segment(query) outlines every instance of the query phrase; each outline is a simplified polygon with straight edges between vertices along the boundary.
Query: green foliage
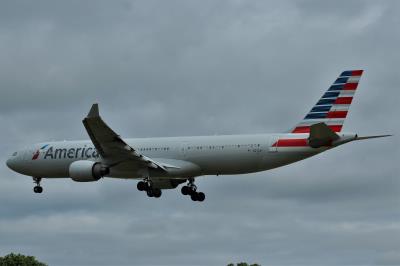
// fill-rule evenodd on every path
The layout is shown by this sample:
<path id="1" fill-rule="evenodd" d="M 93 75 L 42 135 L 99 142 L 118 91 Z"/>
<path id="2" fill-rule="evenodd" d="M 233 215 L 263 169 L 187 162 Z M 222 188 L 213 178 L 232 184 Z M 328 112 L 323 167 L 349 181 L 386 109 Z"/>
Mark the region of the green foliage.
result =
<path id="1" fill-rule="evenodd" d="M 37 261 L 35 257 L 31 256 L 26 256 L 21 254 L 17 254 L 11 253 L 3 257 L 0 257 L 0 266 L 47 266 L 47 265 L 41 262 Z"/>
<path id="2" fill-rule="evenodd" d="M 248 265 L 250 264 L 243 262 L 239 262 L 241 263 L 237 263 L 236 266 L 261 266 L 261 265 L 256 263 L 252 264 Z M 226 266 L 235 266 L 235 264 L 231 263 Z"/>

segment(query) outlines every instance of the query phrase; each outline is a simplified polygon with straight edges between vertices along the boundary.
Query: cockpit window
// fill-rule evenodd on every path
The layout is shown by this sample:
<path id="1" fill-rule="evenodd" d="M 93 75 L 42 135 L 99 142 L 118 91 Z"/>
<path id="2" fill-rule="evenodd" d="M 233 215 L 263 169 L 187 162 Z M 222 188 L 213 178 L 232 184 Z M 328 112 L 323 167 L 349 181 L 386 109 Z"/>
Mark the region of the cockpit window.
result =
<path id="1" fill-rule="evenodd" d="M 17 156 L 17 154 L 19 153 L 15 152 L 11 155 L 13 156 Z"/>

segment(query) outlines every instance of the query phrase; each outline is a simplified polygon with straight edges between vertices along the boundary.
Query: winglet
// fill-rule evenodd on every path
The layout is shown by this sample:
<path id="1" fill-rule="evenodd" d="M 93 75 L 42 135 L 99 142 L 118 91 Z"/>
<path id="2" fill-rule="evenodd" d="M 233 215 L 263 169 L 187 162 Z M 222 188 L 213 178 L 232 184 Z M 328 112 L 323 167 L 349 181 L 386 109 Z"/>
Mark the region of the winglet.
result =
<path id="1" fill-rule="evenodd" d="M 93 104 L 87 116 L 88 118 L 95 117 L 99 117 L 99 112 L 98 103 L 94 103 L 96 104 Z"/>

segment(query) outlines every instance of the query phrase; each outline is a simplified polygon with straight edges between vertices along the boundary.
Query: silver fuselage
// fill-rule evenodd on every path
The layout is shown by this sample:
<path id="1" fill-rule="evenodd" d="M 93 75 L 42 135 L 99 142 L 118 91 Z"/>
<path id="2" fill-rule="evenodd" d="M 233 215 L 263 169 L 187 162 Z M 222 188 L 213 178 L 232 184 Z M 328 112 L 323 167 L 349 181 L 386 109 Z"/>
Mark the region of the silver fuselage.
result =
<path id="1" fill-rule="evenodd" d="M 355 134 L 345 134 L 341 133 L 341 140 L 328 147 L 312 148 L 307 145 L 277 145 L 277 140 L 297 140 L 306 142 L 309 134 L 268 134 L 246 135 L 199 136 L 191 137 L 145 138 L 125 139 L 126 143 L 135 148 L 139 153 L 152 158 L 159 162 L 175 166 L 167 171 L 149 170 L 147 174 L 151 177 L 158 178 L 169 178 L 173 177 L 182 178 L 194 177 L 202 175 L 228 175 L 249 173 L 263 171 L 292 163 L 309 157 L 349 141 L 354 138 Z M 107 163 L 107 158 L 101 158 L 97 153 L 91 141 L 68 141 L 40 143 L 14 153 L 7 162 L 8 166 L 15 171 L 25 175 L 49 178 L 56 178 L 69 177 L 69 167 L 72 162 L 79 160 L 87 160 Z M 108 177 L 121 178 L 142 178 L 143 174 L 134 167 L 130 167 L 129 161 L 112 166 Z"/>

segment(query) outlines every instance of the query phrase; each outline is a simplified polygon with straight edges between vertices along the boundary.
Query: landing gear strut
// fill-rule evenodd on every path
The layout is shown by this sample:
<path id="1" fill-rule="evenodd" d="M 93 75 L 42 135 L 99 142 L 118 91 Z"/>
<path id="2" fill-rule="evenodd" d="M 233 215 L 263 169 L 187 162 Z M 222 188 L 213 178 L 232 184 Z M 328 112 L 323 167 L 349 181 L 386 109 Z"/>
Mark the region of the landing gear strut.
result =
<path id="1" fill-rule="evenodd" d="M 36 185 L 33 189 L 34 193 L 41 193 L 43 192 L 43 188 L 40 186 L 41 178 L 39 177 L 33 177 L 33 181 Z"/>
<path id="2" fill-rule="evenodd" d="M 201 202 L 205 200 L 205 194 L 202 192 L 197 192 L 197 187 L 194 183 L 194 179 L 192 178 L 190 179 L 188 179 L 188 184 L 182 187 L 181 189 L 181 193 L 184 195 L 188 195 L 191 197 L 192 201 L 199 201 Z"/>
<path id="3" fill-rule="evenodd" d="M 152 186 L 152 183 L 150 179 L 148 178 L 146 178 L 142 181 L 138 182 L 137 187 L 138 190 L 141 191 L 145 191 L 148 197 L 152 197 L 159 198 L 162 194 L 162 192 L 160 188 L 156 188 Z"/>

